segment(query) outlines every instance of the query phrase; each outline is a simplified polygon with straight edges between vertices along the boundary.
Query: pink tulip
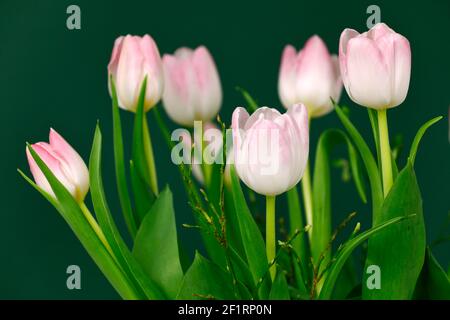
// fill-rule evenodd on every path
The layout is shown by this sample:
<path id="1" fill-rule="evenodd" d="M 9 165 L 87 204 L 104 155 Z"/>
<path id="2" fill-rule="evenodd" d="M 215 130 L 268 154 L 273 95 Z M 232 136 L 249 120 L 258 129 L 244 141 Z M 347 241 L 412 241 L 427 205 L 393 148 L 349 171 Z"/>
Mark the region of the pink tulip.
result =
<path id="1" fill-rule="evenodd" d="M 409 41 L 403 36 L 390 29 L 385 23 L 379 23 L 367 32 L 360 34 L 356 31 L 351 29 L 345 29 L 342 33 L 340 38 L 339 59 L 343 80 L 347 93 L 354 102 L 367 107 L 377 109 L 385 109 L 395 107 L 403 102 L 407 94 L 410 80 L 411 62 L 411 53 Z"/>
<path id="2" fill-rule="evenodd" d="M 173 55 L 165 54 L 163 57 L 163 66 L 165 82 L 165 87 L 163 95 L 163 101 L 166 112 L 173 121 L 181 125 L 188 126 L 192 126 L 195 120 L 206 122 L 211 121 L 217 114 L 221 106 L 222 100 L 222 91 L 219 76 L 213 58 L 206 47 L 201 46 L 194 50 L 187 48 L 179 48 Z"/>
<path id="3" fill-rule="evenodd" d="M 115 83 L 120 107 L 128 111 L 136 112 L 140 89 L 146 75 L 147 77 L 146 95 L 145 97 L 144 110 L 147 111 L 152 107 L 160 100 L 163 89 L 163 79 L 162 64 L 159 51 L 156 44 L 152 38 L 148 35 L 142 37 L 129 35 L 117 38 L 115 42 L 111 58 L 108 67 L 108 71 Z"/>
<path id="4" fill-rule="evenodd" d="M 56 177 L 73 196 L 79 202 L 83 201 L 89 189 L 89 173 L 85 163 L 78 153 L 54 130 L 50 128 L 49 139 L 49 143 L 43 142 L 39 142 L 31 146 Z M 49 183 L 33 158 L 27 147 L 26 152 L 31 172 L 37 185 L 55 198 L 54 193 Z"/>
<path id="5" fill-rule="evenodd" d="M 298 104 L 290 107 L 286 113 L 282 115 L 277 110 L 266 107 L 259 108 L 250 116 L 244 108 L 236 108 L 233 113 L 232 120 L 234 163 L 237 173 L 242 181 L 250 188 L 259 193 L 268 196 L 274 196 L 289 190 L 301 180 L 306 166 L 309 150 L 309 138 L 307 109 L 304 105 Z"/>
<path id="6" fill-rule="evenodd" d="M 342 87 L 337 56 L 330 54 L 325 44 L 319 36 L 315 35 L 308 39 L 304 47 L 297 53 L 295 48 L 291 45 L 287 45 L 284 50 L 282 56 L 279 76 L 278 89 L 280 98 L 285 108 L 288 108 L 293 105 L 298 103 L 302 103 L 307 107 L 310 117 L 319 117 L 331 111 L 333 107 L 330 97 L 337 101 L 341 93 Z"/>

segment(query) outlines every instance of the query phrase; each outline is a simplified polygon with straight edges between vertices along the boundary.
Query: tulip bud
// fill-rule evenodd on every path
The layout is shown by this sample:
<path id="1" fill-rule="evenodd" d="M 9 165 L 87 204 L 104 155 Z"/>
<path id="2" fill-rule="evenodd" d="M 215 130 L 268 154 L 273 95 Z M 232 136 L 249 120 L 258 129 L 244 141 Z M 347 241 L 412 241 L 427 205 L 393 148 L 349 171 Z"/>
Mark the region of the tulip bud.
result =
<path id="1" fill-rule="evenodd" d="M 79 203 L 83 201 L 89 189 L 89 173 L 85 163 L 78 153 L 54 130 L 50 128 L 49 143 L 43 142 L 39 142 L 32 145 L 33 150 L 35 151 L 56 177 Z M 54 197 L 56 197 L 49 183 L 33 158 L 27 147 L 26 152 L 31 172 L 37 185 L 45 191 Z"/>
<path id="2" fill-rule="evenodd" d="M 332 110 L 333 106 L 330 97 L 338 102 L 342 88 L 342 83 L 339 70 L 339 63 L 336 55 L 331 55 L 321 38 L 316 35 L 308 40 L 303 48 L 297 53 L 295 48 L 290 45 L 286 46 L 283 52 L 282 56 L 279 76 L 278 89 L 280 98 L 285 108 L 288 108 L 293 105 L 298 103 L 302 103 L 307 107 L 310 117 L 319 117 L 326 114 Z"/>
<path id="3" fill-rule="evenodd" d="M 184 126 L 193 126 L 194 121 L 210 122 L 216 116 L 221 106 L 222 100 L 222 91 L 219 76 L 213 59 L 206 47 L 201 46 L 194 50 L 187 48 L 180 48 L 172 55 L 165 54 L 163 57 L 163 66 L 165 82 L 165 87 L 163 95 L 163 103 L 168 116 L 175 122 Z"/>
<path id="4" fill-rule="evenodd" d="M 115 42 L 108 68 L 109 75 L 113 78 L 116 88 L 120 108 L 130 111 L 136 112 L 141 86 L 147 75 L 147 80 L 146 93 L 144 105 L 144 110 L 147 111 L 152 107 L 160 100 L 163 89 L 163 81 L 162 64 L 159 51 L 156 44 L 152 38 L 148 35 L 142 37 L 129 35 L 117 38 Z"/>
<path id="5" fill-rule="evenodd" d="M 195 148 L 193 155 L 187 156 L 185 155 L 184 163 L 188 163 L 191 164 L 192 172 L 193 175 L 199 183 L 203 185 L 205 181 L 201 165 L 202 165 L 203 160 L 201 156 L 203 151 L 206 154 L 205 159 L 208 155 L 208 160 L 210 165 L 221 151 L 223 139 L 222 136 L 222 132 L 217 126 L 212 123 L 206 123 L 203 128 L 203 138 L 204 150 L 201 150 L 200 139 L 203 139 L 199 136 L 193 140 L 197 143 L 193 144 L 191 136 L 188 132 L 184 131 L 180 134 L 185 151 L 186 150 L 192 151 L 193 147 Z"/>
<path id="6" fill-rule="evenodd" d="M 403 102 L 407 94 L 410 80 L 411 60 L 411 52 L 409 42 L 405 37 L 395 32 L 383 23 L 379 23 L 367 32 L 360 34 L 356 31 L 351 29 L 345 29 L 342 33 L 340 39 L 339 57 L 342 76 L 347 93 L 354 102 L 373 109 L 385 109 L 395 107 Z"/>
<path id="7" fill-rule="evenodd" d="M 275 109 L 264 107 L 258 109 L 250 116 L 244 108 L 237 108 L 233 113 L 232 120 L 234 163 L 237 173 L 242 181 L 250 188 L 263 195 L 274 196 L 289 190 L 301 180 L 307 163 L 309 148 L 308 116 L 306 107 L 300 103 L 290 107 L 286 113 L 282 115 Z"/>

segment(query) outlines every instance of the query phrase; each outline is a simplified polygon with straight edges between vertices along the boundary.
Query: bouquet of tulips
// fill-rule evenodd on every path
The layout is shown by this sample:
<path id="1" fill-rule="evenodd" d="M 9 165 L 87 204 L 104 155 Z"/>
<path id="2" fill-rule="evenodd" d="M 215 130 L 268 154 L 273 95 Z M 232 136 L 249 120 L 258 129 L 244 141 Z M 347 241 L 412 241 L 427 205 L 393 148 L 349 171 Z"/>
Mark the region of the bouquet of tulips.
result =
<path id="1" fill-rule="evenodd" d="M 26 145 L 26 153 L 34 181 L 21 171 L 22 176 L 56 208 L 122 299 L 450 299 L 450 280 L 426 245 L 424 217 L 419 186 L 414 170 L 414 164 L 420 141 L 426 130 L 443 117 L 432 118 L 420 128 L 412 142 L 406 163 L 400 163 L 389 141 L 387 110 L 403 103 L 408 91 L 411 66 L 411 51 L 408 39 L 381 23 L 363 34 L 349 28 L 343 31 L 339 43 L 339 56 L 331 55 L 319 36 L 312 36 L 300 51 L 289 45 L 282 54 L 278 86 L 280 100 L 287 111 L 281 114 L 276 108 L 260 107 L 246 90 L 240 89 L 247 107 L 236 107 L 228 124 L 218 116 L 222 101 L 222 90 L 218 72 L 209 50 L 202 46 L 194 50 L 182 48 L 161 58 L 157 45 L 150 36 L 124 36 L 116 39 L 108 69 L 108 82 L 112 103 L 113 135 L 115 172 L 120 208 L 109 208 L 102 181 L 102 132 L 97 124 L 88 166 L 66 140 L 54 130 L 50 130 L 49 141 Z M 203 254 L 196 252 L 193 261 L 184 259 L 179 241 L 172 194 L 169 185 L 160 191 L 154 157 L 164 151 L 170 152 L 174 169 L 179 171 L 196 225 L 182 225 L 201 234 L 204 247 Z M 363 228 L 352 213 L 334 229 L 332 219 L 330 169 L 332 162 L 330 154 L 335 146 L 343 146 L 348 152 L 348 173 L 362 202 L 371 201 L 372 224 Z M 373 134 L 368 143 L 351 121 L 348 107 L 338 105 L 343 85 L 353 103 L 366 107 Z M 330 128 L 320 134 L 314 158 L 309 152 L 309 129 L 314 119 L 334 111 L 342 128 Z M 135 113 L 131 155 L 125 155 L 120 108 Z M 276 197 L 285 193 L 288 211 L 288 227 L 281 232 L 276 228 Z M 159 127 L 166 142 L 154 154 L 149 125 Z M 130 247 L 115 224 L 120 209 L 133 243 Z M 166 115 L 181 127 L 171 133 L 157 105 L 161 99 Z M 254 218 L 260 196 L 265 196 L 266 214 L 262 222 Z M 354 250 L 362 245 L 362 272 L 356 272 L 353 266 Z M 89 189 L 92 209 L 84 202 Z M 339 244 L 335 243 L 339 232 L 346 240 Z M 149 124 L 146 112 L 153 115 Z"/>

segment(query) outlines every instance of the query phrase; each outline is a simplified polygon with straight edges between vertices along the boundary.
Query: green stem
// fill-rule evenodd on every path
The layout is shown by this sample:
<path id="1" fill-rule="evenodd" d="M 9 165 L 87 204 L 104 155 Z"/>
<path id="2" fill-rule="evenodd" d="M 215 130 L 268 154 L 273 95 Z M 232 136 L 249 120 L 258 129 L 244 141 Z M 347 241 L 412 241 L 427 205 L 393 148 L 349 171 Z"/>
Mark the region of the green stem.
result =
<path id="1" fill-rule="evenodd" d="M 145 115 L 143 121 L 144 129 L 144 138 L 143 136 L 144 142 L 144 150 L 148 166 L 150 178 L 151 187 L 153 192 L 156 196 L 159 194 L 157 176 L 152 145 L 150 133 L 148 126 L 147 118 Z"/>
<path id="2" fill-rule="evenodd" d="M 266 196 L 266 252 L 269 265 L 274 259 L 276 251 L 275 242 L 275 196 Z M 276 271 L 276 267 L 274 263 L 270 268 L 270 273 L 272 281 L 275 279 Z"/>
<path id="3" fill-rule="evenodd" d="M 391 151 L 390 147 L 389 138 L 387 118 L 387 109 L 378 110 L 378 123 L 380 139 L 381 163 L 382 171 L 383 185 L 384 197 L 386 197 L 393 183 L 392 169 L 391 156 Z"/>
<path id="4" fill-rule="evenodd" d="M 313 229 L 308 232 L 308 236 L 311 241 L 311 238 L 312 232 L 314 228 L 313 217 L 313 204 L 312 195 L 311 178 L 309 160 L 308 161 L 305 170 L 304 174 L 301 181 L 302 187 L 302 192 L 305 210 L 306 222 L 306 224 L 312 226 Z"/>
<path id="5" fill-rule="evenodd" d="M 81 202 L 79 205 L 84 215 L 88 222 L 91 226 L 93 230 L 97 235 L 100 240 L 111 255 L 115 260 L 116 260 L 115 256 L 103 232 L 99 226 L 97 222 L 84 202 Z"/>

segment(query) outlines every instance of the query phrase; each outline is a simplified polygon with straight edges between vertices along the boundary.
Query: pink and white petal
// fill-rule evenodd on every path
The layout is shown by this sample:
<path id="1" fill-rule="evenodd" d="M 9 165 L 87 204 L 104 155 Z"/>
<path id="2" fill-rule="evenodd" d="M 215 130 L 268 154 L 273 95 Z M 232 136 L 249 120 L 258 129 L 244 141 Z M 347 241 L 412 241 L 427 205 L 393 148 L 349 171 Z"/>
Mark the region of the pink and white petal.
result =
<path id="1" fill-rule="evenodd" d="M 79 194 L 76 196 L 80 199 L 84 199 L 84 197 L 87 193 L 89 189 L 90 182 L 89 177 L 89 172 L 87 167 L 84 161 L 81 157 L 63 137 L 52 128 L 51 127 L 49 135 L 49 141 L 53 152 L 57 154 L 61 158 L 68 167 L 70 171 L 70 175 L 72 183 L 77 187 Z"/>
<path id="2" fill-rule="evenodd" d="M 408 91 L 410 79 L 411 69 L 411 51 L 409 41 L 404 37 L 398 34 L 394 35 L 394 44 L 395 60 L 394 83 L 392 99 L 391 104 L 392 107 L 396 106 L 402 103 L 406 97 Z"/>
<path id="3" fill-rule="evenodd" d="M 364 106 L 375 108 L 383 108 L 389 105 L 391 88 L 390 81 L 390 74 L 385 63 L 383 55 L 373 41 L 366 38 L 358 37 L 350 40 L 347 46 L 347 55 L 346 74 L 348 83 L 346 84 L 348 93 L 352 100 Z"/>
<path id="4" fill-rule="evenodd" d="M 143 69 L 144 58 L 141 52 L 139 41 L 140 41 L 138 37 L 127 35 L 123 41 L 121 54 L 117 69 L 117 76 L 116 85 L 118 89 L 118 96 L 122 104 L 121 108 L 135 112 L 140 86 L 144 78 Z"/>

